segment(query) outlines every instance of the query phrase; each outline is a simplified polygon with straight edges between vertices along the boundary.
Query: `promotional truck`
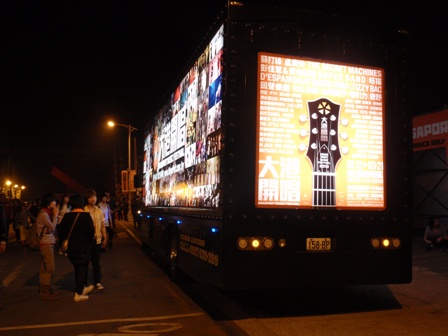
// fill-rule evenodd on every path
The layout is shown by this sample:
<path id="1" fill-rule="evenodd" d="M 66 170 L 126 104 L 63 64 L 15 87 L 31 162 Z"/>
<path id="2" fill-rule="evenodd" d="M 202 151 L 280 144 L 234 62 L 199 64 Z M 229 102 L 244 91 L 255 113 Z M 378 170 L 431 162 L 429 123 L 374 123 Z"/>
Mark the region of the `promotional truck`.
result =
<path id="1" fill-rule="evenodd" d="M 411 265 L 412 197 L 411 193 L 412 147 L 411 119 L 406 98 L 406 52 L 403 32 L 339 16 L 282 7 L 229 2 L 208 32 L 203 44 L 167 96 L 165 104 L 150 112 L 145 132 L 142 195 L 145 206 L 142 210 L 141 242 L 163 263 L 172 279 L 187 276 L 223 289 L 289 288 L 297 286 L 406 283 L 411 282 Z"/>

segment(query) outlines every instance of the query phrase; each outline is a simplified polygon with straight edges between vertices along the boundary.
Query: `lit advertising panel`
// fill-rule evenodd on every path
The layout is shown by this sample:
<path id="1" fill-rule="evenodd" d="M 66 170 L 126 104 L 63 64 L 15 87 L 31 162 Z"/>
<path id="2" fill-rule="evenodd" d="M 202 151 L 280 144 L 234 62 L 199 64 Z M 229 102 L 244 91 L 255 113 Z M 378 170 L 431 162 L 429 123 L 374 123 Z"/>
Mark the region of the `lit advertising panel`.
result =
<path id="1" fill-rule="evenodd" d="M 351 64 L 336 63 L 261 52 L 258 56 L 257 140 L 256 185 L 255 205 L 259 207 L 290 208 L 385 209 L 384 145 L 384 69 Z"/>
<path id="2" fill-rule="evenodd" d="M 222 25 L 203 52 L 171 95 L 170 99 L 151 122 L 146 130 L 144 146 L 143 181 L 143 199 L 146 206 L 153 206 L 218 207 L 220 199 L 219 180 L 221 141 L 222 71 L 222 62 L 224 38 L 224 28 Z"/>
<path id="3" fill-rule="evenodd" d="M 413 152 L 417 151 L 428 150 L 441 147 L 447 148 L 447 154 L 448 152 L 447 142 L 448 136 L 448 110 L 443 110 L 438 112 L 416 116 L 413 119 Z"/>

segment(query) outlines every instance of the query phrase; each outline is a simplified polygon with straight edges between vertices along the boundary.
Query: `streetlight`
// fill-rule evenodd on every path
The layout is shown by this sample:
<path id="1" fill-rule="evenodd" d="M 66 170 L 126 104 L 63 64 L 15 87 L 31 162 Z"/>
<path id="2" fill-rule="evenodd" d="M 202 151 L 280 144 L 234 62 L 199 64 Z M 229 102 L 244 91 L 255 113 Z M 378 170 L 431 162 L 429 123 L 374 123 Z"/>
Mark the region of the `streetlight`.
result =
<path id="1" fill-rule="evenodd" d="M 7 197 L 8 195 L 8 189 L 9 191 L 9 197 L 12 198 L 12 191 L 11 187 L 12 183 L 10 180 L 7 180 L 5 184 L 7 185 Z"/>
<path id="2" fill-rule="evenodd" d="M 7 194 L 9 190 L 9 197 L 12 199 L 21 199 L 22 191 L 27 187 L 22 185 L 20 186 L 17 184 L 9 180 L 8 179 L 5 183 L 8 189 L 6 190 Z"/>
<path id="3" fill-rule="evenodd" d="M 115 123 L 112 121 L 108 121 L 108 123 L 107 123 L 109 127 L 120 126 L 124 127 L 128 129 L 128 164 L 127 173 L 128 193 L 128 198 L 129 206 L 131 203 L 130 177 L 131 165 L 131 133 L 134 131 L 138 130 L 138 129 L 129 124 L 128 125 L 124 124 L 119 124 Z"/>

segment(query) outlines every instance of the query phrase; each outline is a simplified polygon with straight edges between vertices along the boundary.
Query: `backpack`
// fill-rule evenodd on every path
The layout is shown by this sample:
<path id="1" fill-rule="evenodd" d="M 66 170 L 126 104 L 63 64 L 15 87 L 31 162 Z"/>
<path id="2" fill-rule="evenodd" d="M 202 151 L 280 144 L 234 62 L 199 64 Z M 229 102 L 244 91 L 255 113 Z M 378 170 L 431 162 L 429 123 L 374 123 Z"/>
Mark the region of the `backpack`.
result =
<path id="1" fill-rule="evenodd" d="M 28 250 L 33 251 L 38 251 L 40 248 L 40 241 L 43 235 L 44 229 L 41 230 L 40 234 L 38 233 L 37 228 L 37 223 L 34 223 L 31 227 L 29 231 L 29 234 L 26 240 L 26 245 Z"/>

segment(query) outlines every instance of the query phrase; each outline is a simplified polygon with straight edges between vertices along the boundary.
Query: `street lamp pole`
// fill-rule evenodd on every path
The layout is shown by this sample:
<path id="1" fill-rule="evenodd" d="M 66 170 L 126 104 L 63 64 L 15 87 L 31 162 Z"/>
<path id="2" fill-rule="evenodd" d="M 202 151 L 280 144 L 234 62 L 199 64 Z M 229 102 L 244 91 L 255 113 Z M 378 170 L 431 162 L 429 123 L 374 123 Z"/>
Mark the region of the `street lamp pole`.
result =
<path id="1" fill-rule="evenodd" d="M 118 124 L 111 121 L 109 121 L 108 124 L 109 127 L 120 126 L 124 127 L 128 129 L 128 157 L 127 178 L 128 198 L 129 205 L 131 202 L 131 192 L 130 188 L 131 184 L 130 181 L 131 163 L 131 136 L 132 132 L 138 130 L 138 129 L 129 124 Z"/>

